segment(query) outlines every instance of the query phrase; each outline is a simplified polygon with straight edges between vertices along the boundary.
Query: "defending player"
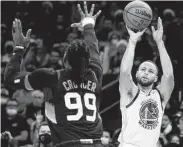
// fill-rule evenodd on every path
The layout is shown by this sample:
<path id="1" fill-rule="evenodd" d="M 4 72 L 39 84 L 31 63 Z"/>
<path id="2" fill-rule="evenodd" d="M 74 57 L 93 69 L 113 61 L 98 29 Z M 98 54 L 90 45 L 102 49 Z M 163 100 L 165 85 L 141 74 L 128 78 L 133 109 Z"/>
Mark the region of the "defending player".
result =
<path id="1" fill-rule="evenodd" d="M 170 59 L 165 48 L 162 38 L 163 32 L 162 20 L 158 17 L 157 31 L 152 26 L 152 31 L 153 37 L 158 47 L 163 72 L 163 76 L 161 78 L 161 84 L 154 89 L 154 84 L 158 78 L 158 69 L 155 63 L 151 61 L 146 61 L 141 63 L 136 73 L 137 86 L 133 81 L 131 74 L 132 67 L 134 59 L 134 55 L 136 43 L 139 38 L 145 31 L 145 30 L 135 33 L 131 30 L 127 28 L 128 32 L 130 36 L 128 45 L 122 60 L 121 62 L 120 79 L 120 84 L 119 89 L 121 98 L 120 103 L 120 107 L 122 115 L 122 129 L 118 139 L 120 142 L 120 147 L 156 147 L 156 144 L 159 138 L 162 118 L 164 111 L 165 106 L 169 99 L 173 90 L 174 86 L 174 78 L 172 64 Z"/>
<path id="2" fill-rule="evenodd" d="M 70 25 L 73 27 L 82 27 L 84 30 L 84 40 L 75 40 L 69 45 L 64 57 L 64 61 L 66 65 L 66 69 L 57 71 L 46 69 L 38 69 L 31 73 L 20 72 L 20 62 L 25 49 L 23 48 L 29 44 L 31 30 L 28 30 L 27 37 L 23 37 L 21 24 L 20 20 L 15 19 L 13 23 L 13 31 L 12 33 L 14 42 L 16 46 L 14 50 L 14 54 L 10 61 L 7 65 L 5 73 L 5 84 L 14 88 L 23 88 L 27 90 L 49 88 L 51 92 L 48 97 L 51 99 L 45 101 L 45 112 L 51 132 L 52 137 L 52 141 L 55 146 L 74 146 L 101 147 L 102 145 L 100 139 L 102 135 L 102 122 L 98 112 L 101 93 L 102 67 L 99 58 L 98 42 L 94 30 L 95 23 L 96 19 L 101 12 L 100 10 L 96 15 L 93 16 L 94 8 L 94 3 L 92 6 L 90 13 L 88 13 L 86 2 L 85 1 L 84 6 L 85 14 L 81 9 L 80 5 L 78 3 L 78 9 L 81 16 L 81 22 Z"/>

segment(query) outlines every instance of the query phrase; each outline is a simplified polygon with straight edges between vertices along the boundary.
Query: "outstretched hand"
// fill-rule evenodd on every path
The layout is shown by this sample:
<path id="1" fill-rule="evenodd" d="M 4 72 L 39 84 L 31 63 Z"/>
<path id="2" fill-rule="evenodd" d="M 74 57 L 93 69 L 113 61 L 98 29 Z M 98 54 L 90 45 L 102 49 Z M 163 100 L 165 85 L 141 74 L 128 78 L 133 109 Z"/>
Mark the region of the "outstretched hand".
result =
<path id="1" fill-rule="evenodd" d="M 13 20 L 12 32 L 13 40 L 16 46 L 24 46 L 22 47 L 27 48 L 29 46 L 30 42 L 31 29 L 28 30 L 26 36 L 23 35 L 21 22 L 20 20 L 15 18 L 14 22 Z"/>
<path id="2" fill-rule="evenodd" d="M 129 28 L 127 27 L 129 26 L 126 26 L 129 36 L 130 34 L 130 39 L 136 43 L 140 38 L 146 30 L 148 28 L 143 29 L 142 31 L 136 32 L 136 33 Z"/>
<path id="3" fill-rule="evenodd" d="M 151 26 L 153 38 L 156 42 L 157 43 L 161 42 L 163 39 L 162 40 L 163 36 L 163 28 L 162 21 L 160 17 L 158 17 L 157 30 L 154 30 L 156 29 L 152 26 Z"/>
<path id="4" fill-rule="evenodd" d="M 81 21 L 79 23 L 75 23 L 71 24 L 71 27 L 76 27 L 82 29 L 83 29 L 84 25 L 88 24 L 89 22 L 90 21 L 94 26 L 96 21 L 96 20 L 99 15 L 100 15 L 101 11 L 100 9 L 97 13 L 98 14 L 93 15 L 95 5 L 93 3 L 90 11 L 88 14 L 88 10 L 87 5 L 85 0 L 84 2 L 84 13 L 82 10 L 80 4 L 77 5 L 79 13 L 81 17 Z"/>

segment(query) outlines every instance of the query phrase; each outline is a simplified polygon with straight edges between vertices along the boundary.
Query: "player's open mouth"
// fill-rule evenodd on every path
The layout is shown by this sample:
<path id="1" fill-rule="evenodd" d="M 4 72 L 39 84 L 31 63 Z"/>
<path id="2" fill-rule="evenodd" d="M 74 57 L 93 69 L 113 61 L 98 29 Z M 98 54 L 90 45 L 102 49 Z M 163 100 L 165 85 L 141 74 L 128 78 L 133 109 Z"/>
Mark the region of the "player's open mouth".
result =
<path id="1" fill-rule="evenodd" d="M 143 78 L 141 79 L 148 80 L 148 78 L 146 77 L 141 77 Z"/>

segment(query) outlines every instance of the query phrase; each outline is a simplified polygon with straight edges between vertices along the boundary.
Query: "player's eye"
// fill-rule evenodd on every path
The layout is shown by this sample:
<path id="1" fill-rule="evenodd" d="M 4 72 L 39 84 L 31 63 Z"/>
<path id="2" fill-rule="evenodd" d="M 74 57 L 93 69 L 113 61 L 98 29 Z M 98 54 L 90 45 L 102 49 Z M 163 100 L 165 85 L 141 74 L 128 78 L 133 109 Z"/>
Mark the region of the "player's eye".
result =
<path id="1" fill-rule="evenodd" d="M 155 73 L 151 70 L 148 72 L 153 73 Z"/>

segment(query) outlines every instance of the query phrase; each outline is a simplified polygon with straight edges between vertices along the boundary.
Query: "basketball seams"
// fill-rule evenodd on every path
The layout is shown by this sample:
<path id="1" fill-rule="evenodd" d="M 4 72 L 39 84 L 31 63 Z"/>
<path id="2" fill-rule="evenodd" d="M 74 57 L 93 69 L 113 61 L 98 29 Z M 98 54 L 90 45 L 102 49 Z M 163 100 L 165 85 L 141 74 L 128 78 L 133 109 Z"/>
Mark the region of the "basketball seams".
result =
<path id="1" fill-rule="evenodd" d="M 131 7 L 127 9 L 127 11 L 132 8 L 144 8 L 150 11 L 151 11 L 152 14 L 152 10 L 145 7 L 139 6 L 133 6 L 135 7 Z M 125 12 L 125 9 L 124 10 Z"/>
<path id="2" fill-rule="evenodd" d="M 132 25 L 135 27 L 138 27 L 139 29 L 141 28 L 133 24 L 129 18 L 127 16 L 127 12 L 126 14 L 126 18 L 130 23 Z"/>
<path id="3" fill-rule="evenodd" d="M 124 8 L 124 11 L 133 15 L 134 16 L 136 16 L 140 18 L 144 19 L 148 21 L 151 21 L 153 16 L 152 15 L 151 20 L 138 16 L 129 12 L 130 9 L 135 8 L 143 8 L 151 12 L 150 13 L 152 13 L 152 12 L 153 11 L 144 7 L 139 6 L 137 7 L 131 7 L 126 10 Z"/>
<path id="4" fill-rule="evenodd" d="M 125 12 L 137 17 L 148 21 L 152 21 L 151 20 L 141 17 L 130 12 L 124 10 Z M 126 14 L 126 16 L 127 16 L 127 15 Z"/>

